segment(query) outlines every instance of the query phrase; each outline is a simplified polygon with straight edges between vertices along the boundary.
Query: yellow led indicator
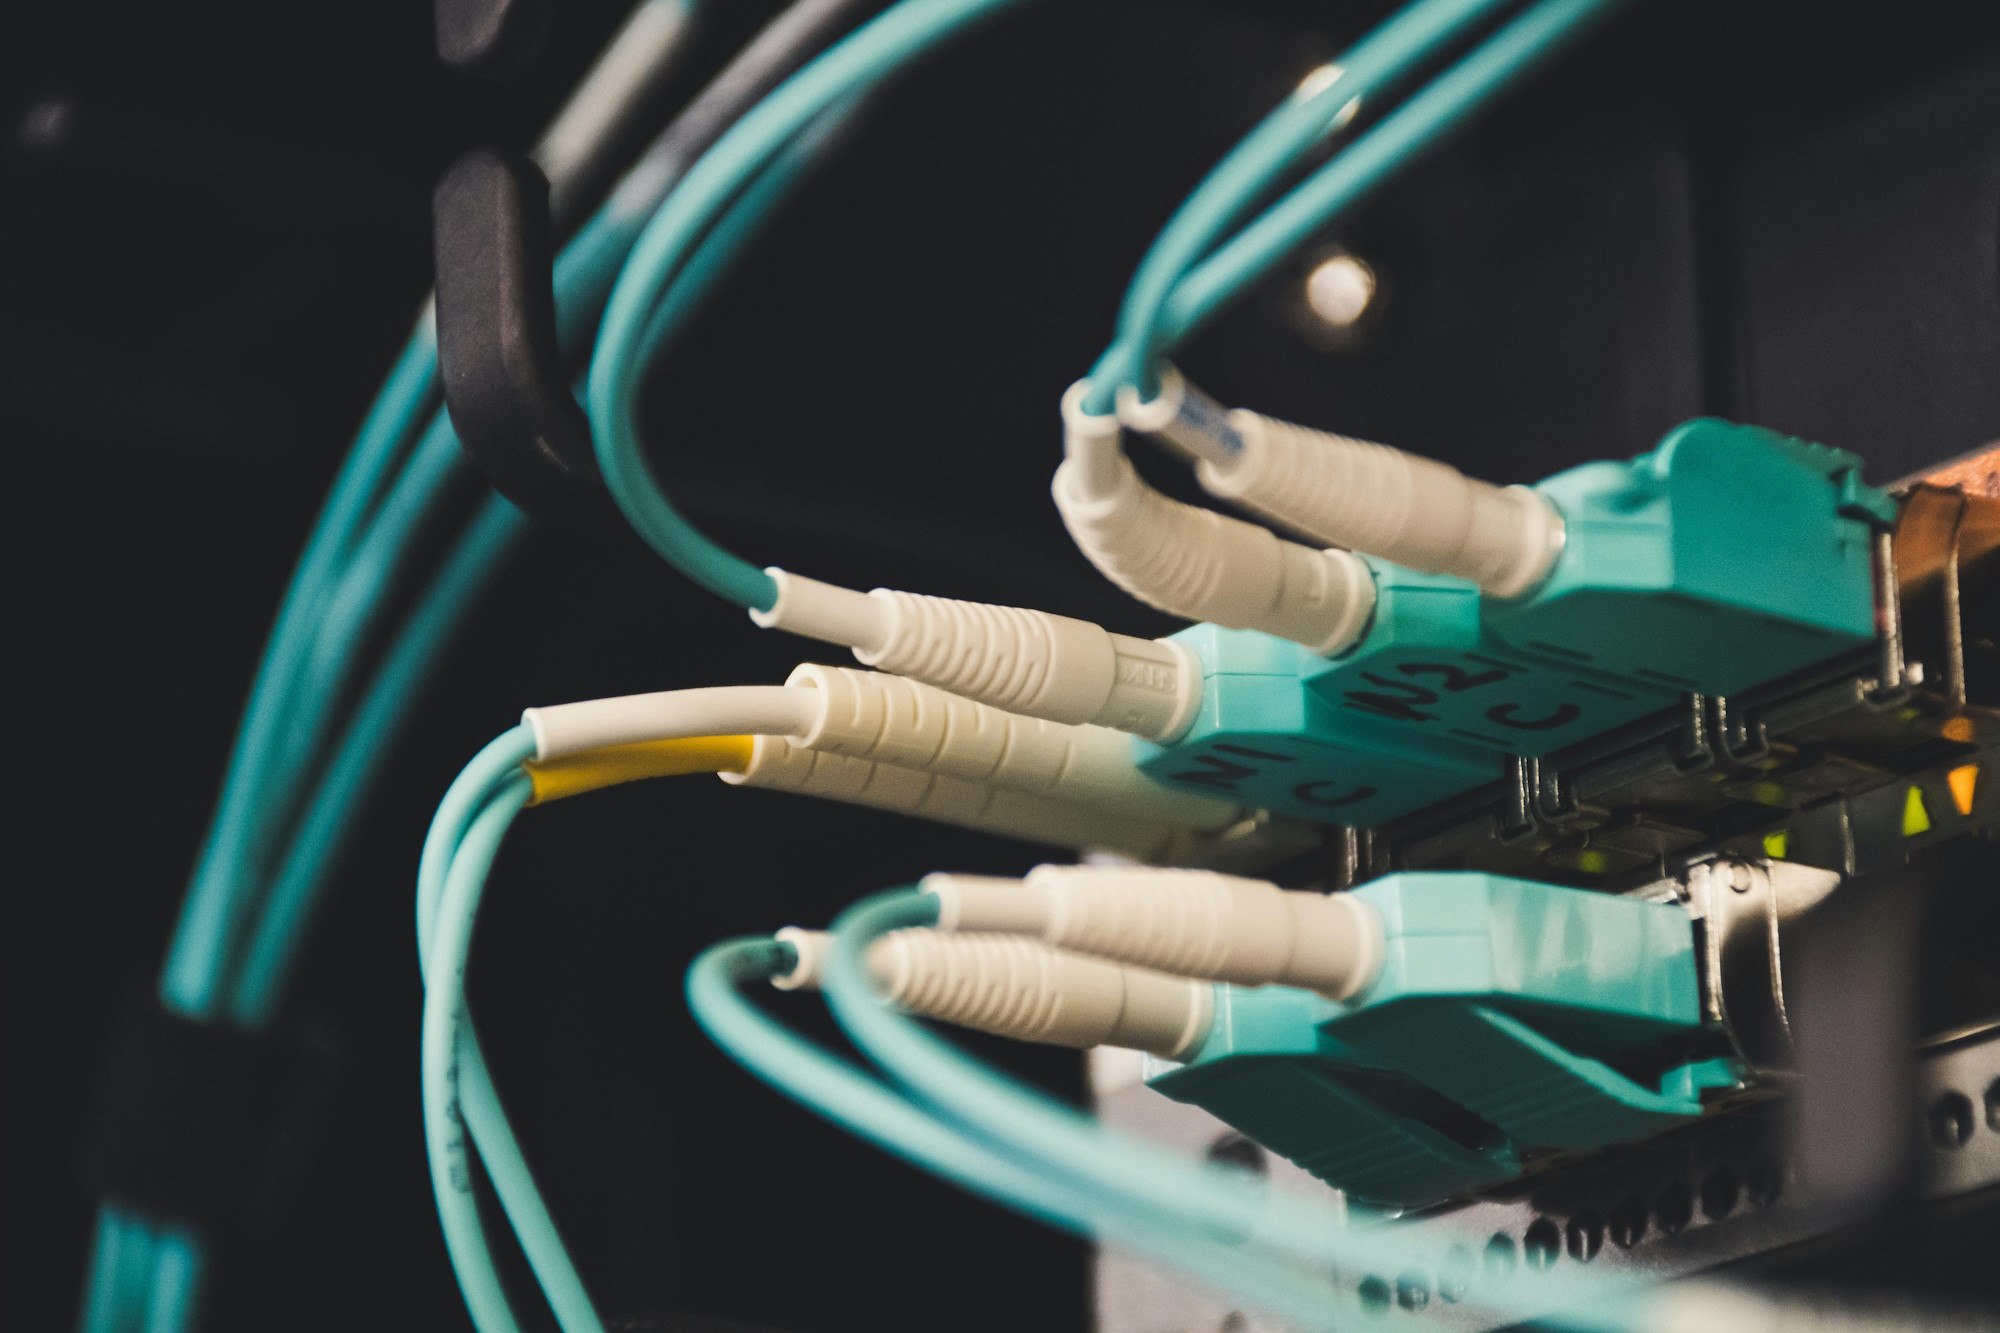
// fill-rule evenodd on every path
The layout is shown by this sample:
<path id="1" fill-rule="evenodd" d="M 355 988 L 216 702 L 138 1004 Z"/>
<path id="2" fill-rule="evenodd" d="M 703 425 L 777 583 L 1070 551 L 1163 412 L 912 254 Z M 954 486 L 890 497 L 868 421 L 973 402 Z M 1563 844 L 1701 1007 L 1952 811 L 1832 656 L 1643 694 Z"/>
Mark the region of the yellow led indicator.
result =
<path id="1" fill-rule="evenodd" d="M 1578 857 L 1579 868 L 1586 873 L 1602 873 L 1608 866 L 1609 862 L 1607 857 L 1601 852 L 1594 850 L 1585 850 Z"/>
<path id="2" fill-rule="evenodd" d="M 1975 764 L 1968 764 L 1952 770 L 1946 776 L 1956 809 L 1962 815 L 1971 815 L 1979 767 Z"/>
<path id="3" fill-rule="evenodd" d="M 1762 842 L 1765 854 L 1774 859 L 1782 859 L 1787 855 L 1789 843 L 1789 830 L 1781 830 L 1764 836 Z"/>
<path id="4" fill-rule="evenodd" d="M 1907 837 L 1914 836 L 1928 831 L 1932 826 L 1919 788 L 1913 787 L 1908 790 L 1904 811 L 1902 826 L 1903 835 Z"/>

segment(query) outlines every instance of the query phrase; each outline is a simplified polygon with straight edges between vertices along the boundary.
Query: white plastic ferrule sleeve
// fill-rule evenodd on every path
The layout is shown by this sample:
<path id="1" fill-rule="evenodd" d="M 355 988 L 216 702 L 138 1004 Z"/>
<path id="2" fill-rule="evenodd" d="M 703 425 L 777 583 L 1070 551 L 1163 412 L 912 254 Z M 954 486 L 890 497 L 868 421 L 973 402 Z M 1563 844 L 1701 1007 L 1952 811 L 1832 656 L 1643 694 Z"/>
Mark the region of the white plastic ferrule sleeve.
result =
<path id="1" fill-rule="evenodd" d="M 1092 500 L 1109 497 L 1118 490 L 1123 461 L 1121 424 L 1115 415 L 1094 415 L 1085 411 L 1083 405 L 1090 389 L 1088 380 L 1080 380 L 1070 386 L 1061 399 L 1065 461 L 1063 467 L 1071 473 L 1071 486 L 1081 499 Z"/>
<path id="2" fill-rule="evenodd" d="M 1466 578 L 1494 596 L 1511 597 L 1532 589 L 1547 575 L 1561 551 L 1564 527 L 1558 511 L 1538 494 L 1524 487 L 1499 487 L 1467 477 L 1450 466 L 1421 456 L 1237 410 L 1228 414 L 1242 447 L 1233 455 L 1202 459 L 1196 471 L 1208 491 L 1322 543 L 1364 552 L 1419 571 Z"/>
<path id="3" fill-rule="evenodd" d="M 749 618 L 762 628 L 773 628 L 854 649 L 858 653 L 879 651 L 888 641 L 888 615 L 881 603 L 867 594 L 797 575 L 773 566 L 765 570 L 778 589 L 775 602 L 768 610 L 750 609 Z"/>
<path id="4" fill-rule="evenodd" d="M 779 595 L 770 610 L 749 612 L 756 624 L 851 647 L 861 663 L 1012 712 L 1059 722 L 1100 724 L 1165 742 L 1183 735 L 1199 708 L 1203 679 L 1198 658 L 1182 645 L 1113 634 L 1090 622 L 1033 609 L 964 601 L 879 588 L 864 594 L 770 568 Z"/>
<path id="5" fill-rule="evenodd" d="M 1181 645 L 1113 634 L 1092 623 L 1046 612 L 878 589 L 869 595 L 885 607 L 887 631 L 881 650 L 855 653 L 866 666 L 929 683 L 949 692 L 1011 712 L 1062 723 L 1096 723 L 1164 742 L 1184 733 L 1199 707 L 1203 678 L 1198 659 Z"/>
<path id="6" fill-rule="evenodd" d="M 831 936 L 829 932 L 808 930 L 796 927 L 784 927 L 774 934 L 776 942 L 792 946 L 795 954 L 794 967 L 787 973 L 771 978 L 771 984 L 781 990 L 819 990 L 826 959 L 831 950 Z"/>
<path id="7" fill-rule="evenodd" d="M 1077 388 L 1065 396 L 1066 456 L 1052 483 L 1055 502 L 1077 546 L 1104 575 L 1137 598 L 1170 613 L 1231 628 L 1260 630 L 1330 655 L 1347 649 L 1363 634 L 1374 608 L 1374 584 L 1366 565 L 1347 552 L 1317 550 L 1281 538 L 1261 526 L 1171 499 L 1148 487 L 1118 447 L 1116 419 L 1083 415 Z"/>
<path id="8" fill-rule="evenodd" d="M 1199 1048 L 1214 1021 L 1212 985 L 1068 953 L 1027 937 L 1000 935 L 951 935 L 928 929 L 894 931 L 872 944 L 867 961 L 889 1001 L 910 1012 L 1013 1039 L 1079 1048 L 1109 1045 L 1141 1050 L 1170 1059 L 1183 1059 Z"/>
<path id="9" fill-rule="evenodd" d="M 1171 973 L 1249 986 L 1277 984 L 1312 990 L 1337 1001 L 1364 993 L 1379 974 L 1385 949 L 1384 927 L 1376 909 L 1356 896 L 1281 890 L 1270 883 L 1199 870 L 1101 866 L 1041 866 L 1022 881 L 943 875 L 927 876 L 921 887 L 939 897 L 940 929 L 1031 934 L 1051 945 Z"/>
<path id="10" fill-rule="evenodd" d="M 803 748 L 859 758 L 1097 808 L 1136 819 L 1175 824 L 1200 831 L 1215 831 L 1239 821 L 1244 811 L 1229 801 L 1169 788 L 1143 774 L 1134 763 L 1132 739 L 1120 732 L 1097 726 L 1075 726 L 1015 715 L 900 676 L 806 663 L 795 669 L 786 684 L 818 693 L 820 704 L 808 728 L 788 733 Z"/>
<path id="11" fill-rule="evenodd" d="M 1122 386 L 1117 395 L 1117 417 L 1122 426 L 1157 438 L 1196 461 L 1227 461 L 1242 449 L 1242 443 L 1226 408 L 1187 382 L 1173 366 L 1163 368 L 1160 394 L 1150 401 L 1141 401 L 1135 386 Z"/>
<path id="12" fill-rule="evenodd" d="M 792 792 L 930 820 L 964 828 L 1053 846 L 1114 852 L 1142 861 L 1197 859 L 1206 838 L 1164 823 L 1120 817 L 1088 805 L 1039 797 L 982 784 L 798 747 L 781 737 L 759 736 L 753 742 L 751 759 L 744 772 L 719 775 L 731 785 Z"/>
<path id="13" fill-rule="evenodd" d="M 524 710 L 523 721 L 531 728 L 536 744 L 536 760 L 545 762 L 611 746 L 655 740 L 741 734 L 792 735 L 808 731 L 824 702 L 808 691 L 779 686 L 730 686 L 688 689 L 610 698 Z"/>

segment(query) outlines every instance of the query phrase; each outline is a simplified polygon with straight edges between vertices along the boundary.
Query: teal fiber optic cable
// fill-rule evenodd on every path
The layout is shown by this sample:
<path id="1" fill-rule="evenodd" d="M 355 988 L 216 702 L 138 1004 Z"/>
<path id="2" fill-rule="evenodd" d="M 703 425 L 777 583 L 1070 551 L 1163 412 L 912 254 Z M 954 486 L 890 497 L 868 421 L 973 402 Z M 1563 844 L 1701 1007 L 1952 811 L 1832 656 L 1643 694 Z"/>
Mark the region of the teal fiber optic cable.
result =
<path id="1" fill-rule="evenodd" d="M 99 1210 L 80 1328 L 86 1333 L 180 1333 L 191 1325 L 204 1269 L 203 1251 L 197 1237 L 183 1227 L 159 1226 L 124 1208 L 108 1204 Z"/>
<path id="2" fill-rule="evenodd" d="M 768 1018 L 737 989 L 781 974 L 795 965 L 791 947 L 762 936 L 716 944 L 699 956 L 686 975 L 685 992 L 691 1015 L 718 1046 L 765 1082 L 833 1122 L 977 1192 L 1004 1199 L 1022 1212 L 1085 1236 L 1092 1232 L 1077 1220 L 1083 1204 L 1046 1179 L 1024 1171 L 980 1141 L 972 1139 L 923 1112 L 884 1084 Z"/>
<path id="3" fill-rule="evenodd" d="M 483 1058 L 483 1053 L 468 1020 L 454 1056 L 459 1109 L 496 1195 L 550 1307 L 564 1333 L 602 1333 L 602 1325 L 518 1147 Z"/>
<path id="4" fill-rule="evenodd" d="M 257 899 L 254 887 L 269 881 L 274 859 L 316 765 L 321 762 L 347 695 L 366 664 L 365 646 L 395 604 L 398 585 L 415 573 L 410 556 L 444 504 L 471 475 L 446 415 L 438 412 L 402 469 L 400 475 L 319 605 L 289 712 L 292 723 L 273 743 L 261 777 L 265 785 L 262 816 L 250 825 L 233 853 L 237 876 L 252 888 L 239 893 L 240 919 L 218 925 L 237 932 L 222 940 L 221 956 L 225 972 Z"/>
<path id="5" fill-rule="evenodd" d="M 472 1136 L 508 1215 L 554 1307 L 566 1301 L 572 1313 L 563 1320 L 566 1329 L 595 1318 L 527 1170 L 467 1024 L 458 1063 L 459 1101 Z M 502 785 L 518 779 L 519 765 L 534 754 L 533 732 L 523 724 L 499 736 L 479 753 L 448 789 L 429 830 L 419 864 L 417 906 L 420 963 L 427 973 L 447 883 L 472 823 Z M 648 333 L 656 346 L 670 337 L 763 223 L 824 137 L 811 131 L 792 145 L 725 213 L 666 292 Z M 490 1267 L 482 1233 L 460 1227 L 453 1263 L 463 1247 L 468 1257 L 460 1281 L 469 1293 L 484 1290 L 484 1271 Z M 451 1204 L 440 1195 L 441 1218 Z M 273 903 L 285 900 L 285 880 Z"/>
<path id="6" fill-rule="evenodd" d="M 455 1059 L 468 1020 L 461 1004 L 443 1001 L 460 983 L 470 943 L 471 911 L 461 910 L 437 919 L 450 924 L 434 938 L 425 970 L 426 995 L 422 1033 L 422 1093 L 428 1157 L 441 1226 L 466 1307 L 479 1333 L 519 1333 L 480 1223 L 472 1186 L 470 1148 L 457 1098 Z M 514 816 L 528 798 L 529 784 L 525 777 L 498 787 L 467 827 L 465 842 L 453 858 L 444 894 L 463 908 L 475 907 L 486 877 L 473 871 L 479 861 L 490 861 Z"/>
<path id="7" fill-rule="evenodd" d="M 321 615 L 336 581 L 372 531 L 383 548 L 395 547 L 403 532 L 368 520 L 400 511 L 427 508 L 437 493 L 430 486 L 406 494 L 389 483 L 398 459 L 412 447 L 416 424 L 429 412 L 436 415 L 422 439 L 433 446 L 412 479 L 445 487 L 462 464 L 445 461 L 456 444 L 439 404 L 434 323 L 424 319 L 368 416 L 301 561 L 271 636 L 225 781 L 223 798 L 194 877 L 162 978 L 163 999 L 195 1017 L 214 1012 L 225 953 L 240 936 L 256 869 L 244 853 L 269 844 L 259 833 L 274 824 L 270 803 L 279 802 L 276 822 L 283 821 L 294 795 L 269 772 L 291 734 L 325 732 L 319 717 L 334 692 L 300 688 L 308 657 L 316 651 L 321 660 L 345 656 L 335 637 L 319 633 Z M 602 209 L 559 254 L 554 280 L 558 323 L 564 355 L 580 354 L 642 219 Z"/>
<path id="8" fill-rule="evenodd" d="M 111 1333 L 112 1312 L 124 1304 L 117 1291 L 120 1262 L 124 1251 L 135 1239 L 134 1233 L 126 1226 L 123 1211 L 107 1204 L 98 1208 L 86 1266 L 84 1289 L 80 1308 L 79 1333 Z"/>
<path id="9" fill-rule="evenodd" d="M 524 723 L 504 732 L 481 749 L 450 784 L 429 826 L 419 861 L 417 901 L 417 937 L 420 966 L 426 972 L 438 905 L 453 858 L 471 823 L 494 792 L 520 770 L 520 765 L 534 756 L 536 748 L 532 729 Z"/>
<path id="10" fill-rule="evenodd" d="M 274 743 L 287 730 L 289 703 L 311 642 L 304 628 L 314 623 L 335 577 L 409 447 L 415 421 L 438 402 L 434 331 L 428 319 L 420 322 L 368 415 L 311 532 L 269 635 L 226 771 L 220 802 L 196 865 L 162 972 L 159 992 L 164 1006 L 191 1018 L 211 1018 L 219 999 L 221 968 L 249 892 L 237 853 L 268 817 L 265 804 L 275 789 L 266 772 Z M 111 1229 L 125 1238 L 117 1250 L 117 1279 L 107 1284 L 93 1278 L 80 1325 L 87 1330 L 123 1330 L 151 1317 L 191 1321 L 199 1293 L 202 1246 L 192 1233 L 177 1234 L 170 1252 L 150 1229 L 127 1215 Z M 106 1204 L 100 1216 L 120 1212 Z"/>
<path id="11" fill-rule="evenodd" d="M 1177 1159 L 1154 1147 L 1107 1130 L 1096 1122 L 980 1065 L 884 1004 L 867 980 L 862 961 L 869 943 L 890 930 L 936 923 L 936 898 L 906 891 L 863 900 L 839 919 L 823 983 L 829 1005 L 855 1045 L 920 1099 L 1041 1168 L 1102 1191 L 1106 1206 L 1119 1205 L 1159 1224 L 1170 1218 L 1200 1234 L 1225 1236 L 1311 1264 L 1392 1272 L 1436 1262 L 1441 1256 L 1394 1233 L 1393 1225 L 1349 1225 L 1338 1213 L 1310 1201 L 1267 1196 L 1218 1169 Z M 1550 1271 L 1532 1286 L 1483 1281 L 1469 1294 L 1468 1303 L 1518 1317 L 1554 1320 L 1575 1328 L 1619 1327 L 1640 1287 L 1635 1282 Z"/>
<path id="12" fill-rule="evenodd" d="M 1627 0 L 1544 0 L 1508 24 L 1355 141 L 1178 281 L 1162 309 L 1158 329 L 1148 331 L 1149 344 L 1164 354 L 1188 340 L 1245 288 L 1265 275 L 1299 244 L 1457 128 Z"/>
<path id="13" fill-rule="evenodd" d="M 759 172 L 708 232 L 663 291 L 639 337 L 636 361 L 641 366 L 653 365 L 671 341 L 698 313 L 704 300 L 822 156 L 829 140 L 839 133 L 851 111 L 851 103 L 830 110 L 799 133 L 769 165 Z"/>
<path id="14" fill-rule="evenodd" d="M 686 992 L 691 1014 L 725 1052 L 784 1095 L 885 1149 L 970 1190 L 1044 1222 L 1087 1237 L 1109 1239 L 1190 1272 L 1211 1285 L 1259 1301 L 1303 1328 L 1338 1328 L 1342 1294 L 1325 1280 L 1231 1244 L 1215 1233 L 1199 1234 L 1166 1226 L 1103 1203 L 1058 1174 L 1037 1173 L 992 1144 L 919 1107 L 867 1075 L 767 1017 L 736 989 L 790 968 L 774 955 L 790 949 L 763 937 L 726 942 L 703 952 L 687 975 Z"/>
<path id="15" fill-rule="evenodd" d="M 358 816 L 366 794 L 388 758 L 395 739 L 441 660 L 443 646 L 454 636 L 528 530 L 528 519 L 503 498 L 492 496 L 451 554 L 391 647 L 332 760 L 282 864 L 230 988 L 228 1010 L 231 1020 L 250 1030 L 262 1030 L 275 1019 L 281 990 L 315 907 L 337 865 L 336 853 Z"/>
<path id="16" fill-rule="evenodd" d="M 471 475 L 447 414 L 435 414 L 378 512 L 351 553 L 328 598 L 313 637 L 312 651 L 299 692 L 307 700 L 337 696 L 355 669 L 353 647 L 364 641 L 376 618 L 386 611 L 399 576 L 405 576 L 414 545 L 455 483 Z M 295 737 L 281 755 L 283 776 L 294 777 L 303 751 L 314 749 L 309 740 Z"/>
<path id="17" fill-rule="evenodd" d="M 1116 389 L 1134 383 L 1146 399 L 1157 395 L 1155 323 L 1174 284 L 1286 174 L 1330 134 L 1352 101 L 1369 101 L 1441 54 L 1480 23 L 1513 4 L 1515 0 L 1420 0 L 1404 8 L 1342 55 L 1338 78 L 1307 96 L 1295 95 L 1271 113 L 1217 165 L 1179 208 L 1149 250 L 1130 283 L 1120 315 L 1118 338 L 1093 370 L 1085 410 L 1100 416 L 1114 411 Z"/>
<path id="18" fill-rule="evenodd" d="M 1068 1158 L 1087 1140 L 1090 1154 L 1106 1154 L 1136 1182 L 1135 1201 L 1185 1223 L 1214 1219 L 1230 1233 L 1251 1236 L 1270 1228 L 1273 1211 L 1266 1200 L 1217 1168 L 1194 1168 L 1159 1151 L 1112 1139 L 1095 1122 L 1066 1109 L 1052 1117 L 1053 1105 L 1013 1083 L 990 1076 L 881 1002 L 867 981 L 861 962 L 866 944 L 890 929 L 936 925 L 937 898 L 908 891 L 871 898 L 849 910 L 835 924 L 836 939 L 824 982 L 828 1005 L 859 1047 L 913 1091 L 983 1132 L 1006 1134 L 1008 1129 L 987 1122 L 1019 1116 L 1025 1129 L 1011 1140 L 1061 1169 L 1076 1169 Z M 1329 1232 L 1339 1227 L 1340 1214 L 1322 1206 L 1292 1203 L 1295 1232 Z M 1310 1261 L 1334 1262 L 1331 1241 L 1316 1238 L 1299 1257 Z M 1100 1173 L 1093 1164 L 1077 1173 L 1084 1180 Z"/>
<path id="19" fill-rule="evenodd" d="M 277 826 L 296 806 L 296 786 L 270 779 L 272 741 L 313 723 L 311 713 L 332 703 L 335 691 L 300 690 L 300 662 L 312 643 L 331 580 L 353 554 L 362 526 L 381 514 L 391 473 L 410 446 L 418 424 L 439 404 L 434 326 L 425 315 L 365 420 L 306 545 L 269 637 L 232 751 L 217 809 L 195 869 L 160 984 L 163 1004 L 194 1017 L 212 1016 L 257 883 L 240 852 L 252 844 L 245 834 Z M 555 277 L 558 321 L 571 355 L 582 350 L 633 236 L 677 176 L 652 164 L 637 181 L 628 177 L 596 220 L 559 258 Z M 121 1222 L 110 1229 L 118 1235 L 131 1228 Z M 95 1318 L 86 1300 L 85 1323 Z"/>
<path id="20" fill-rule="evenodd" d="M 438 411 L 364 532 L 351 538 L 345 566 L 330 592 L 319 599 L 309 661 L 299 665 L 304 677 L 293 690 L 292 725 L 274 743 L 279 756 L 266 758 L 262 779 L 266 793 L 294 792 L 330 727 L 332 711 L 359 661 L 356 650 L 388 603 L 387 594 L 426 518 L 467 471 L 447 414 Z M 590 321 L 638 227 L 633 222 L 605 223 L 601 213 L 563 253 L 558 263 L 557 309 L 570 331 L 568 352 L 590 335 Z M 236 872 L 239 882 L 255 879 L 264 867 L 258 848 L 270 846 L 289 811 L 273 809 L 280 796 L 266 795 L 264 812 L 249 827 L 261 836 L 239 835 Z M 221 936 L 235 922 L 218 914 L 210 923 L 210 966 L 227 957 L 228 941 Z M 247 888 L 238 887 L 236 921 L 249 912 Z"/>
<path id="21" fill-rule="evenodd" d="M 98 1212 L 80 1323 L 81 1333 L 130 1333 L 145 1307 L 154 1247 L 152 1236 L 141 1220 L 120 1206 L 106 1204 Z"/>
<path id="22" fill-rule="evenodd" d="M 220 958 L 241 915 L 243 887 L 234 859 L 236 850 L 249 840 L 267 790 L 263 772 L 275 739 L 290 722 L 287 704 L 311 638 L 300 631 L 315 618 L 327 587 L 409 443 L 413 425 L 438 399 L 434 329 L 427 319 L 420 324 L 370 412 L 320 514 L 298 564 L 267 643 L 225 775 L 222 798 L 193 875 L 161 977 L 161 999 L 170 1008 L 192 1017 L 210 1017 L 216 1005 Z"/>
<path id="23" fill-rule="evenodd" d="M 599 1321 L 535 1184 L 498 1100 L 464 1005 L 463 978 L 473 922 L 491 865 L 507 829 L 530 795 L 531 783 L 504 755 L 521 753 L 517 728 L 483 750 L 454 783 L 434 820 L 426 851 L 437 846 L 446 863 L 434 908 L 427 914 L 430 924 L 420 942 L 426 985 L 423 1027 L 423 1083 L 427 1144 L 440 1220 L 467 1305 L 482 1333 L 510 1333 L 516 1326 L 496 1279 L 493 1262 L 470 1190 L 466 1137 L 468 1131 L 529 1263 L 565 1333 L 603 1333 Z"/>
<path id="24" fill-rule="evenodd" d="M 631 525 L 664 559 L 705 588 L 742 606 L 767 610 L 776 601 L 775 583 L 760 569 L 725 550 L 694 528 L 662 494 L 646 463 L 637 434 L 637 395 L 643 367 L 639 354 L 649 318 L 663 288 L 696 245 L 708 225 L 793 138 L 837 102 L 875 82 L 944 39 L 1016 0 L 902 0 L 808 64 L 730 129 L 689 172 L 642 231 L 608 301 L 590 371 L 588 403 L 597 457 L 608 489 Z"/>
<path id="25" fill-rule="evenodd" d="M 149 1302 L 145 1327 L 147 1333 L 181 1333 L 192 1326 L 206 1269 L 205 1250 L 197 1236 L 185 1227 L 164 1228 L 156 1238 Z"/>

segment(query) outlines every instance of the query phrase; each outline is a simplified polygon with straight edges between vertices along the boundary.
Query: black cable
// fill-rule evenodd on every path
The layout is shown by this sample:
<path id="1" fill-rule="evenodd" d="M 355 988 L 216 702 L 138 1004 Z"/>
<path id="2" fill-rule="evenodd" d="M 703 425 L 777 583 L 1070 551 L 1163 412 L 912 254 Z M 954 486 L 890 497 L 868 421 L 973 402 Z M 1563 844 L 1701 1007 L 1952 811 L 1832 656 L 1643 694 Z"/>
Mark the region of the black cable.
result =
<path id="1" fill-rule="evenodd" d="M 694 98 L 661 133 L 613 191 L 609 207 L 644 206 L 648 211 L 671 187 L 737 120 L 786 78 L 851 28 L 858 18 L 879 7 L 879 0 L 797 0 L 769 22 Z"/>

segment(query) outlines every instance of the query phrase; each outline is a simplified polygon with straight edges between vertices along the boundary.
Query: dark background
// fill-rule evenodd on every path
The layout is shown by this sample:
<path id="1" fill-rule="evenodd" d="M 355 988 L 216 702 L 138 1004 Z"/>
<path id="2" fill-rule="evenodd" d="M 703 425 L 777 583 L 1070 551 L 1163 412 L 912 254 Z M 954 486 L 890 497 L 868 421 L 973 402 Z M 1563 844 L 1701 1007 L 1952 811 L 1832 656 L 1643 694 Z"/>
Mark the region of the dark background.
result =
<path id="1" fill-rule="evenodd" d="M 73 1319 L 92 1204 L 76 1171 L 92 1082 L 121 997 L 152 983 L 268 619 L 318 499 L 429 284 L 428 188 L 451 157 L 480 141 L 525 148 L 619 20 L 617 2 L 567 3 L 533 72 L 500 88 L 437 67 L 427 6 L 403 0 L 326 5 L 17 5 L 0 51 L 0 431 L 4 431 L 16 795 L 4 940 L 0 1317 L 9 1328 L 60 1328 Z M 1299 332 L 1300 257 L 1187 351 L 1182 364 L 1220 399 L 1429 452 L 1503 483 L 1642 450 L 1674 423 L 1705 411 L 1755 421 L 1863 453 L 1878 483 L 2000 437 L 2000 8 L 1962 3 L 1880 5 L 1644 1 L 1329 236 L 1378 269 L 1381 299 L 1353 341 L 1333 350 Z M 671 489 L 736 550 L 838 581 L 1042 605 L 1141 633 L 1166 626 L 1097 580 L 1063 536 L 1045 491 L 1059 452 L 1054 403 L 1107 339 L 1121 289 L 1151 236 L 1202 172 L 1302 76 L 1388 10 L 1378 3 L 1043 1 L 1004 18 L 884 92 L 653 378 L 646 423 Z M 678 1000 L 685 963 L 712 938 L 825 919 L 857 894 L 935 868 L 1018 870 L 1034 849 L 692 778 L 615 791 L 526 818 L 499 865 L 471 987 L 503 1096 L 599 1304 L 627 1327 L 674 1327 L 673 1310 L 800 1328 L 1083 1327 L 1089 1294 L 1084 1250 L 889 1163 L 758 1087 L 701 1041 Z M 379 795 L 312 944 L 291 1006 L 343 1052 L 333 1131 L 291 1221 L 230 1247 L 214 1285 L 211 1328 L 464 1327 L 429 1196 L 418 1111 L 412 872 L 428 812 L 461 762 L 530 703 L 697 684 L 776 681 L 812 647 L 766 634 L 659 568 L 545 537 L 516 565 L 455 653 Z M 676 96 L 684 96 L 773 6 L 715 2 Z M 1073 1092 L 1078 1066 L 1062 1054 L 1007 1052 L 1019 1069 Z"/>

